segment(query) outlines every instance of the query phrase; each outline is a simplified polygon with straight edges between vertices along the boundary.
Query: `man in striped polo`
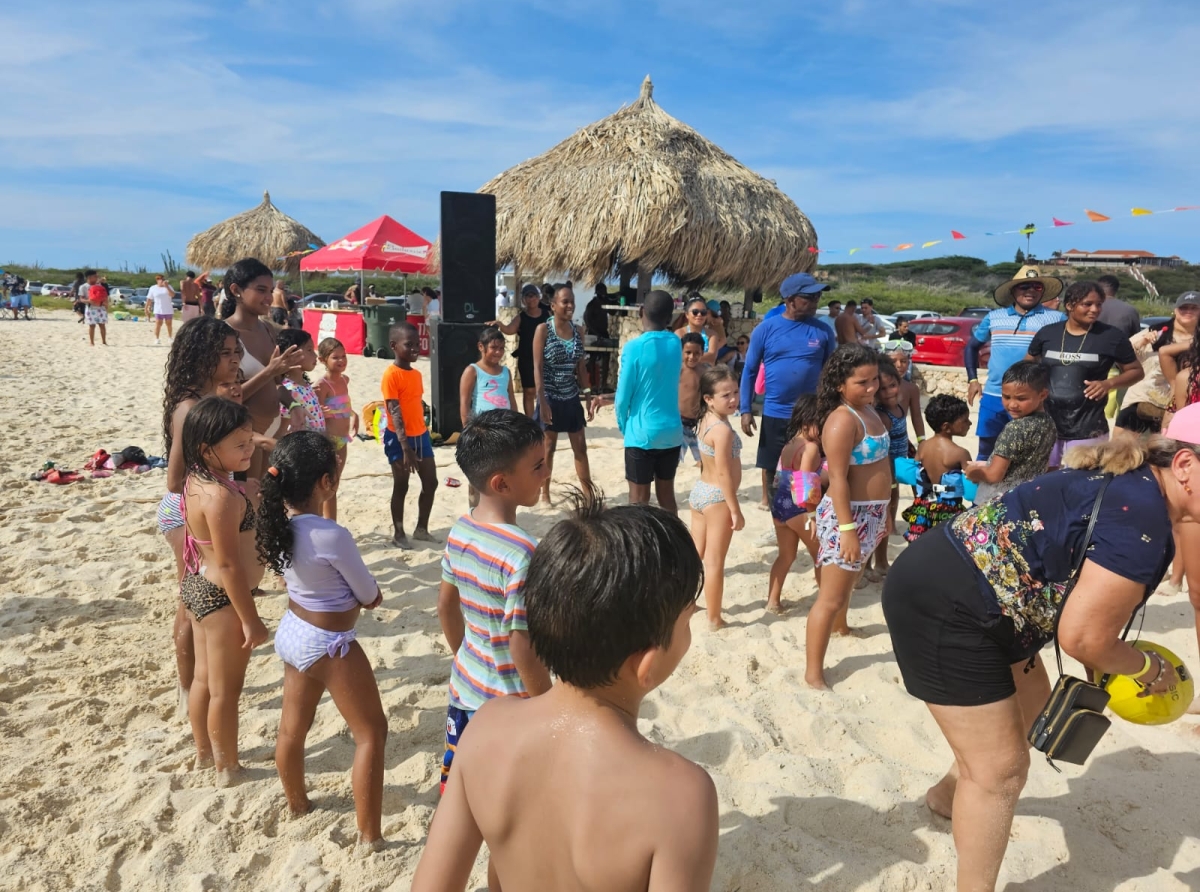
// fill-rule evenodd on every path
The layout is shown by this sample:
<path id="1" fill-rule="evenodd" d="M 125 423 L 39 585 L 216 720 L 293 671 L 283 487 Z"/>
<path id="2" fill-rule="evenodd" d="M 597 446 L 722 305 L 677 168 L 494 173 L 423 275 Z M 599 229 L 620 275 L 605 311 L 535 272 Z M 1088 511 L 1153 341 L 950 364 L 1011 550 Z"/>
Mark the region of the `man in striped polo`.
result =
<path id="1" fill-rule="evenodd" d="M 1056 299 L 1061 293 L 1065 284 L 1060 278 L 1041 275 L 1037 267 L 1024 267 L 1017 277 L 997 287 L 993 296 L 1000 309 L 991 311 L 976 328 L 964 351 L 964 364 L 969 382 L 967 399 L 970 406 L 981 395 L 976 432 L 979 442 L 978 459 L 982 461 L 990 457 L 997 437 L 1010 420 L 1001 400 L 1001 383 L 1004 373 L 1011 365 L 1024 359 L 1034 335 L 1043 326 L 1064 321 L 1065 316 L 1059 311 L 1041 307 L 1042 301 Z M 979 350 L 990 341 L 991 345 L 986 384 L 981 386 L 977 374 Z"/>

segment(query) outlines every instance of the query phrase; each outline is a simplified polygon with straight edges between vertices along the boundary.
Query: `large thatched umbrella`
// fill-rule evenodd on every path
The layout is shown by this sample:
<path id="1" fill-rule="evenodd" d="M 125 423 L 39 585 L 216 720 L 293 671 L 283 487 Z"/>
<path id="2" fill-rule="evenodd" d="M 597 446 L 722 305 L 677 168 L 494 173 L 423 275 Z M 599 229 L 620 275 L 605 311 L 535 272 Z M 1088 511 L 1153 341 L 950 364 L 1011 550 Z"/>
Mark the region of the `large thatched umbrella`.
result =
<path id="1" fill-rule="evenodd" d="M 211 269 L 223 269 L 246 257 L 255 257 L 275 271 L 297 272 L 300 257 L 287 255 L 325 245 L 321 239 L 297 221 L 285 214 L 273 205 L 268 192 L 264 191 L 263 202 L 254 208 L 234 216 L 193 237 L 187 245 L 186 258 L 190 265 Z"/>
<path id="2" fill-rule="evenodd" d="M 811 268 L 815 262 L 816 234 L 809 220 L 775 184 L 754 173 L 691 128 L 667 114 L 652 100 L 652 84 L 648 76 L 635 103 L 581 130 L 542 155 L 507 170 L 478 189 L 497 196 L 497 267 L 513 263 L 532 273 L 565 272 L 577 280 L 598 281 L 634 266 L 644 273 L 659 272 L 680 283 L 705 283 L 747 288 L 776 285 L 789 274 Z"/>

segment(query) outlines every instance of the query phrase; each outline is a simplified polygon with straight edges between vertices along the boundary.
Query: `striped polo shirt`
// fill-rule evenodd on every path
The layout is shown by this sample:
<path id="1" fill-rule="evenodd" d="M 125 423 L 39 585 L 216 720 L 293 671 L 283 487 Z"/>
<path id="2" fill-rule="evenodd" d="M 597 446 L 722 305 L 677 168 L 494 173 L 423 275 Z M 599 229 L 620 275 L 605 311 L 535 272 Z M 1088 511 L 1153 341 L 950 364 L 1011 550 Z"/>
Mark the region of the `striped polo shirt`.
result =
<path id="1" fill-rule="evenodd" d="M 1019 313 L 1013 306 L 990 311 L 973 333 L 974 338 L 983 344 L 990 340 L 991 348 L 987 379 L 983 389 L 983 394 L 998 397 L 1002 396 L 1002 378 L 1008 368 L 1025 357 L 1034 334 L 1044 326 L 1064 321 L 1066 317 L 1060 311 L 1045 309 L 1039 306 L 1024 314 Z"/>
<path id="2" fill-rule="evenodd" d="M 537 542 L 517 526 L 480 523 L 464 514 L 450 531 L 442 564 L 442 580 L 458 588 L 465 625 L 465 635 L 453 663 L 450 684 L 450 705 L 473 713 L 489 699 L 504 695 L 528 696 L 511 657 L 509 642 L 512 631 L 527 631 L 524 589 L 529 564 Z"/>

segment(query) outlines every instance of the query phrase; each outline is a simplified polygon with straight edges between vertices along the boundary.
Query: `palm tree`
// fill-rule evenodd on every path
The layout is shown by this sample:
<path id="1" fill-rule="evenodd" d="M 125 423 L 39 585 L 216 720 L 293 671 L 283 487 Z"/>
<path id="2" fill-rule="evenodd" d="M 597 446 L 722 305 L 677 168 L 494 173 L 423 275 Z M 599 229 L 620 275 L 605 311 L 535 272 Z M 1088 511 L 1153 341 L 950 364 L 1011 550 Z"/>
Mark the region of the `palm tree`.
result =
<path id="1" fill-rule="evenodd" d="M 1036 227 L 1036 223 L 1029 223 L 1024 227 L 1027 240 L 1026 257 L 1031 257 L 1030 244 L 1031 236 Z"/>

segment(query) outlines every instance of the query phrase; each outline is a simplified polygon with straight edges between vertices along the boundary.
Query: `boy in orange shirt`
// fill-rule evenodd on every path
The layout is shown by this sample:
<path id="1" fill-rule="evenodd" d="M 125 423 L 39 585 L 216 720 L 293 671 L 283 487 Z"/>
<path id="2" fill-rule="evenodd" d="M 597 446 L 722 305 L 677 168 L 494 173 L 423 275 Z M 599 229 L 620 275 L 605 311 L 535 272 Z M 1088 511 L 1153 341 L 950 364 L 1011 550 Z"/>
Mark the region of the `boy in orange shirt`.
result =
<path id="1" fill-rule="evenodd" d="M 420 372 L 411 367 L 419 356 L 419 338 L 417 328 L 405 321 L 391 326 L 388 342 L 395 357 L 394 363 L 385 370 L 381 384 L 382 397 L 385 403 L 388 428 L 383 437 L 384 451 L 392 469 L 393 485 L 390 508 L 394 527 L 394 544 L 405 549 L 412 547 L 403 529 L 403 515 L 410 474 L 416 472 L 421 480 L 422 490 L 418 500 L 418 517 L 413 539 L 428 542 L 438 542 L 427 530 L 435 493 L 438 486 L 431 438 L 424 420 L 423 384 Z"/>

